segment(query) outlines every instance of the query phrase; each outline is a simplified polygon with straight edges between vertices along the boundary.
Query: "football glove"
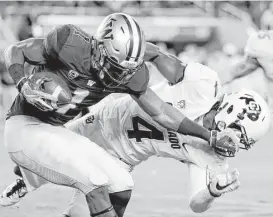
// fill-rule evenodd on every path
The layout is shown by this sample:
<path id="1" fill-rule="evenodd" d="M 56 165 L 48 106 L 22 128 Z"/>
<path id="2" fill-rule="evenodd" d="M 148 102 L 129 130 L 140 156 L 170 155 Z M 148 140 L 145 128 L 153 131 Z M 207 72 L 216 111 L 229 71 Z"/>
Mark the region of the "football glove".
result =
<path id="1" fill-rule="evenodd" d="M 214 130 L 211 131 L 210 144 L 211 147 L 213 147 L 216 153 L 225 157 L 234 157 L 236 152 L 240 151 L 239 150 L 240 145 L 240 141 L 236 134 L 236 132 L 229 128 L 227 128 L 220 132 L 215 130 Z"/>
<path id="2" fill-rule="evenodd" d="M 220 197 L 222 194 L 234 191 L 238 189 L 240 185 L 240 181 L 238 180 L 239 174 L 238 170 L 236 169 L 235 169 L 230 172 L 222 173 L 220 173 L 211 175 L 209 184 L 208 185 L 208 189 L 210 193 L 213 197 Z"/>
<path id="3" fill-rule="evenodd" d="M 57 98 L 54 96 L 46 93 L 42 91 L 42 85 L 46 82 L 51 81 L 51 79 L 45 78 L 40 79 L 39 82 L 34 83 L 34 82 L 29 79 L 25 77 L 23 77 L 18 83 L 17 85 L 16 85 L 20 93 L 23 95 L 27 102 L 33 105 L 42 111 L 51 111 L 57 108 L 52 106 L 56 103 L 51 103 L 53 102 L 57 102 Z"/>

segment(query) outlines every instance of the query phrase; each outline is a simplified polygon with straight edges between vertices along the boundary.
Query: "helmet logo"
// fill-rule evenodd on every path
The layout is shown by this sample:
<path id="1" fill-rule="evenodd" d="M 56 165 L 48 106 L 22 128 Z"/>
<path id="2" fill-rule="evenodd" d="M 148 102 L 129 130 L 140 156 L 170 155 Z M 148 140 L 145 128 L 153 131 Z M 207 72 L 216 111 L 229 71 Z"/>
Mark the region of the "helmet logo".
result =
<path id="1" fill-rule="evenodd" d="M 254 98 L 253 97 L 253 96 L 247 94 L 247 95 L 244 96 L 239 98 L 240 99 L 245 100 L 246 105 L 249 106 L 246 108 L 248 108 L 246 112 L 247 113 L 247 117 L 251 120 L 253 121 L 257 121 L 259 118 L 259 116 L 261 112 L 261 106 L 255 102 Z"/>
<path id="2" fill-rule="evenodd" d="M 117 20 L 114 19 L 112 17 L 109 21 L 108 19 L 108 24 L 107 22 L 103 29 L 102 32 L 103 30 L 101 37 L 101 38 L 105 39 L 109 39 L 113 40 L 114 38 L 113 33 L 112 35 L 112 30 L 113 22 Z"/>

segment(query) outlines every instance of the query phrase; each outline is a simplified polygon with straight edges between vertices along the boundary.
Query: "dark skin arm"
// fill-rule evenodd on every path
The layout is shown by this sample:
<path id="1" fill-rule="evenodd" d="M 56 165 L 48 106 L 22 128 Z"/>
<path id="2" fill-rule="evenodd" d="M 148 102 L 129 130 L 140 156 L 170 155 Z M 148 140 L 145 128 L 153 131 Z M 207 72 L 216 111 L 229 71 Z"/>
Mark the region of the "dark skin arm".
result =
<path id="1" fill-rule="evenodd" d="M 134 100 L 138 103 L 141 108 L 146 112 L 158 123 L 164 127 L 171 130 L 176 131 L 185 135 L 189 135 L 198 137 L 210 142 L 210 131 L 197 124 L 189 119 L 179 111 L 175 108 L 168 104 L 158 97 L 156 93 L 148 88 L 145 93 L 137 97 L 136 96 L 132 96 Z M 170 83 L 175 84 L 183 79 L 186 66 L 176 57 L 167 53 L 163 52 L 155 45 L 151 43 L 147 42 L 146 45 L 146 50 L 144 58 L 144 61 L 149 61 L 153 63 L 157 68 L 160 72 Z"/>
<path id="2" fill-rule="evenodd" d="M 145 93 L 137 97 L 137 96 L 132 95 L 133 99 L 138 103 L 140 107 L 152 117 L 154 121 L 155 121 L 165 128 L 187 135 L 195 136 L 199 138 L 203 139 L 210 142 L 210 131 L 189 119 L 178 110 L 174 107 L 166 103 L 152 90 L 148 88 Z"/>
<path id="3" fill-rule="evenodd" d="M 25 75 L 24 72 L 24 63 L 26 62 L 33 65 L 38 65 L 45 64 L 46 60 L 44 56 L 43 55 L 43 48 L 44 50 L 43 43 L 44 39 L 38 38 L 32 38 L 25 40 L 12 45 L 8 47 L 5 51 L 5 61 L 7 69 L 10 75 L 13 79 L 16 85 Z"/>
<path id="4" fill-rule="evenodd" d="M 145 61 L 150 61 L 167 80 L 172 84 L 176 84 L 179 80 L 183 79 L 184 73 L 184 71 L 186 67 L 186 65 L 181 62 L 178 58 L 172 55 L 160 50 L 159 47 L 151 43 L 147 42 L 146 45 L 146 50 L 144 58 Z"/>

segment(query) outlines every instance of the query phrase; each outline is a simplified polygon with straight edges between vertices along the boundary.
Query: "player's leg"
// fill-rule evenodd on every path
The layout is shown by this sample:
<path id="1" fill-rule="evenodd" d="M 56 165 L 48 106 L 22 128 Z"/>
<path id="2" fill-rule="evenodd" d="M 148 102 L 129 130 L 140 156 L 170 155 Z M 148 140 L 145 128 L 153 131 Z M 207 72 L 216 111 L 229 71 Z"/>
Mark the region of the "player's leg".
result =
<path id="1" fill-rule="evenodd" d="M 95 204 L 89 204 L 90 211 L 93 212 L 110 203 L 106 196 L 109 192 L 101 191 L 93 191 L 100 187 L 108 185 L 109 179 L 108 175 L 115 174 L 116 170 L 122 169 L 112 158 L 109 154 L 86 138 L 76 134 L 62 127 L 55 127 L 38 121 L 37 119 L 23 116 L 17 116 L 7 120 L 5 131 L 5 141 L 10 155 L 14 162 L 18 164 L 22 168 L 36 174 L 53 183 L 60 185 L 64 185 L 76 188 L 80 190 L 87 195 L 87 201 L 91 203 L 91 198 L 97 197 L 101 199 Z M 130 185 L 132 185 L 131 175 L 123 171 L 123 176 L 117 179 L 123 180 L 125 178 L 129 180 Z M 18 136 L 14 138 L 13 133 L 15 130 Z M 105 209 L 109 209 L 108 205 Z"/>
<path id="2" fill-rule="evenodd" d="M 14 171 L 15 175 L 19 176 L 14 182 L 7 186 L 5 190 L 0 194 L 0 206 L 10 206 L 15 204 L 19 202 L 21 198 L 25 196 L 28 193 L 27 188 L 23 179 L 22 174 L 18 165 L 17 164 L 14 168 Z"/>
<path id="3" fill-rule="evenodd" d="M 96 146 L 91 141 L 68 130 L 62 127 L 55 127 L 51 125 L 43 123 L 34 118 L 23 116 L 15 116 L 8 120 L 7 121 L 5 129 L 5 140 L 8 151 L 13 161 L 22 168 L 46 179 L 51 182 L 59 184 L 76 185 L 80 185 L 81 190 L 87 191 L 94 190 L 89 186 L 91 178 L 96 184 L 107 183 L 108 179 L 105 174 L 96 167 L 93 161 L 97 161 L 99 157 L 92 153 L 94 147 Z M 92 172 L 97 173 L 97 177 L 90 177 Z M 17 135 L 15 139 L 13 135 L 16 130 Z"/>
<path id="4" fill-rule="evenodd" d="M 109 171 L 107 165 L 104 169 L 108 175 L 109 179 L 108 191 L 110 192 L 110 200 L 112 204 L 114 209 L 119 217 L 122 217 L 128 203 L 130 199 L 131 193 L 133 186 L 133 181 L 130 172 L 132 169 L 132 167 L 124 162 L 118 159 L 113 157 L 113 159 L 120 167 L 113 170 Z M 73 196 L 67 209 L 62 216 L 77 217 L 88 217 L 88 209 L 84 195 L 79 191 L 75 189 Z"/>
<path id="5" fill-rule="evenodd" d="M 111 193 L 110 192 L 110 197 L 111 203 L 112 203 L 115 210 L 118 216 L 121 217 L 123 216 L 127 206 L 130 200 L 131 196 L 132 190 L 126 190 L 126 191 Z"/>
<path id="6" fill-rule="evenodd" d="M 23 179 L 22 178 L 18 178 L 12 183 L 8 186 L 6 188 L 1 194 L 0 197 L 0 206 L 2 206 L 4 207 L 13 205 L 19 202 L 21 198 L 25 196 L 28 192 L 27 188 Z"/>
<path id="7" fill-rule="evenodd" d="M 25 170 L 16 165 L 14 168 L 14 173 L 20 177 L 17 179 L 12 183 L 1 193 L 0 198 L 0 206 L 11 206 L 17 203 L 30 192 L 35 190 L 41 186 L 48 183 L 48 181 L 47 181 L 41 177 L 27 170 Z"/>
<path id="8" fill-rule="evenodd" d="M 120 192 L 118 192 L 110 194 L 110 198 L 108 193 L 108 191 L 106 186 L 100 188 L 95 190 L 86 196 L 87 201 L 89 205 L 90 210 L 94 210 L 93 215 L 91 216 L 113 216 L 113 212 L 114 213 L 119 217 L 123 217 L 126 207 L 130 199 L 131 195 L 131 190 Z M 98 211 L 105 207 L 106 207 L 108 206 L 110 207 L 102 211 Z M 98 198 L 102 198 L 99 202 Z M 103 203 L 100 202 L 103 201 Z M 97 198 L 96 200 L 94 199 Z"/>
<path id="9" fill-rule="evenodd" d="M 14 168 L 14 170 L 13 170 L 15 175 L 16 175 L 22 178 L 22 174 L 19 166 L 17 164 Z"/>
<path id="10" fill-rule="evenodd" d="M 84 194 L 83 194 L 78 190 L 74 190 L 73 195 L 73 196 L 67 209 L 63 214 L 64 217 L 89 217 L 89 211 Z M 109 194 L 110 200 L 116 213 L 119 217 L 123 216 L 128 203 L 130 199 L 132 190 L 128 190 L 126 191 L 111 193 Z"/>
<path id="11" fill-rule="evenodd" d="M 110 200 L 107 186 L 102 186 L 86 194 L 86 200 L 92 217 L 96 217 L 94 216 L 101 217 L 117 217 L 117 215 Z"/>
<path id="12" fill-rule="evenodd" d="M 89 209 L 87 205 L 85 195 L 80 191 L 76 189 L 73 190 L 73 195 L 70 201 L 68 206 L 64 212 L 63 211 L 63 216 L 66 217 L 66 216 L 71 217 L 89 217 L 90 215 Z"/>

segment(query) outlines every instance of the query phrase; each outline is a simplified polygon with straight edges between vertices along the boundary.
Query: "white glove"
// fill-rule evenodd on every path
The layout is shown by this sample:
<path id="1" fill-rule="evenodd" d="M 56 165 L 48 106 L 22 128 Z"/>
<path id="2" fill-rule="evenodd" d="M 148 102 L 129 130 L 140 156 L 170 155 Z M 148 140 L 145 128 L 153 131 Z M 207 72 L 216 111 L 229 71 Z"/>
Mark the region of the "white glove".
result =
<path id="1" fill-rule="evenodd" d="M 22 94 L 28 103 L 32 104 L 33 105 L 39 109 L 43 111 L 51 111 L 55 109 L 57 109 L 53 107 L 54 103 L 51 102 L 57 102 L 57 98 L 52 95 L 46 93 L 41 91 L 41 87 L 43 83 L 49 81 L 47 78 L 43 79 L 42 78 L 38 84 L 37 84 L 28 79 L 24 77 L 18 82 L 17 86 L 19 90 Z"/>
<path id="2" fill-rule="evenodd" d="M 212 196 L 217 197 L 221 196 L 222 194 L 234 191 L 238 189 L 240 185 L 240 181 L 238 180 L 239 174 L 239 173 L 237 169 L 235 169 L 230 172 L 214 174 L 210 177 L 210 181 L 208 185 L 208 187 L 209 191 Z"/>
<path id="3" fill-rule="evenodd" d="M 240 143 L 239 137 L 237 136 L 235 131 L 229 128 L 227 128 L 220 132 L 213 130 L 211 132 L 210 146 L 212 146 L 217 154 L 227 157 L 234 157 L 236 152 L 238 152 L 239 151 Z"/>

